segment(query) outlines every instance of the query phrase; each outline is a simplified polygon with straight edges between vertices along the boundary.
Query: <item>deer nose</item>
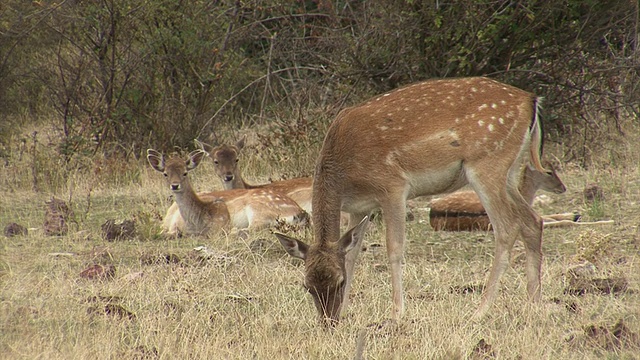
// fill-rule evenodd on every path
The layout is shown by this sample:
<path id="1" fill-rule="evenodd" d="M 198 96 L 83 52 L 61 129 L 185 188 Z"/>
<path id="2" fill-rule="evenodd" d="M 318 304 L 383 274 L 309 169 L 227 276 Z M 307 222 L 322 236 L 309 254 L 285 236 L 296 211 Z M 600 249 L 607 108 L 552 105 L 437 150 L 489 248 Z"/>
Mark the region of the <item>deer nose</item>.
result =
<path id="1" fill-rule="evenodd" d="M 564 186 L 560 187 L 558 190 L 557 188 L 555 193 L 557 194 L 561 194 L 565 192 L 566 192 L 566 188 L 566 187 Z"/>
<path id="2" fill-rule="evenodd" d="M 172 191 L 176 191 L 180 189 L 180 184 L 171 184 L 170 187 Z"/>
<path id="3" fill-rule="evenodd" d="M 231 174 L 226 174 L 224 177 L 224 181 L 228 182 L 233 180 L 234 178 L 235 177 Z"/>

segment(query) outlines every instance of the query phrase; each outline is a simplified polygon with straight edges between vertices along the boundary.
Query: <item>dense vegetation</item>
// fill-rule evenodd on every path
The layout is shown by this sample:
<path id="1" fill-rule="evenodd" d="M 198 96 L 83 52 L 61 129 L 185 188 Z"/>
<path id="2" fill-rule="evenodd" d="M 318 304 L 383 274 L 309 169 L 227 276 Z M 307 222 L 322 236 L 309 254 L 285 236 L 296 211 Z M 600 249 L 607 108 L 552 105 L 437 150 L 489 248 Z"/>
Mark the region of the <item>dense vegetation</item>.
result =
<path id="1" fill-rule="evenodd" d="M 317 123 L 329 121 L 338 110 L 371 95 L 415 81 L 436 77 L 483 75 L 494 77 L 545 96 L 547 138 L 570 143 L 564 160 L 576 160 L 588 166 L 594 153 L 615 134 L 623 135 L 627 125 L 637 121 L 640 110 L 638 2 L 629 0 L 423 1 L 408 0 L 354 1 L 298 0 L 208 1 L 160 0 L 38 1 L 6 0 L 0 7 L 0 139 L 3 158 L 18 150 L 20 142 L 40 140 L 31 130 L 43 124 L 53 125 L 52 142 L 63 160 L 95 154 L 139 156 L 150 143 L 161 149 L 188 146 L 194 138 L 214 140 L 222 128 L 232 129 L 249 124 L 268 124 L 273 130 L 293 121 L 298 131 L 321 139 Z"/>

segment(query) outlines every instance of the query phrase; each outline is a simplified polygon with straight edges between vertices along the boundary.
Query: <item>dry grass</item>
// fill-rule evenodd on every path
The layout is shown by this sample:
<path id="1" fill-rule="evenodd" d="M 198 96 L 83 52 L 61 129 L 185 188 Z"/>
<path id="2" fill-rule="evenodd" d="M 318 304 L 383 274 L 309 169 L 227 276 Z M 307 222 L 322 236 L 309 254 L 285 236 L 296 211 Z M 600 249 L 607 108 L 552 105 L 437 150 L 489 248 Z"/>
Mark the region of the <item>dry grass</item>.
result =
<path id="1" fill-rule="evenodd" d="M 162 178 L 142 162 L 131 166 L 143 168 L 132 182 L 94 183 L 86 176 L 71 177 L 47 194 L 30 191 L 28 175 L 22 189 L 5 167 L 1 178 L 14 186 L 0 200 L 0 225 L 16 222 L 29 227 L 29 236 L 0 239 L 0 354 L 7 359 L 135 358 L 146 359 L 228 358 L 233 359 L 352 359 L 359 342 L 365 359 L 599 359 L 606 358 L 637 359 L 640 352 L 640 243 L 638 229 L 640 222 L 640 173 L 635 162 L 627 167 L 586 171 L 567 166 L 558 172 L 570 189 L 563 196 L 548 195 L 553 202 L 541 205 L 542 212 L 580 211 L 587 221 L 613 217 L 616 224 L 597 228 L 561 228 L 544 230 L 543 303 L 534 306 L 527 302 L 521 244 L 514 249 L 511 268 L 502 281 L 501 293 L 490 314 L 478 323 L 469 320 L 480 300 L 479 287 L 484 281 L 492 259 L 493 243 L 491 233 L 433 233 L 428 224 L 428 212 L 415 210 L 416 220 L 409 222 L 405 272 L 406 315 L 399 324 L 382 324 L 390 315 L 390 286 L 385 249 L 381 238 L 382 224 L 365 237 L 366 250 L 360 256 L 350 307 L 334 332 L 319 327 L 311 300 L 302 287 L 302 264 L 285 254 L 268 231 L 203 238 L 164 239 L 159 236 L 159 219 L 170 203 Z M 579 265 L 581 251 L 597 257 L 588 270 L 592 278 L 623 277 L 629 286 L 615 295 L 591 290 L 580 296 L 566 294 L 569 270 Z M 43 232 L 44 202 L 53 195 L 71 202 L 76 218 L 67 237 L 46 237 Z M 101 238 L 100 224 L 110 219 L 137 219 L 138 238 L 110 243 Z M 115 264 L 116 276 L 107 280 L 83 279 L 79 275 L 89 264 Z M 605 190 L 606 198 L 597 212 L 581 198 L 584 185 L 596 182 Z M 208 163 L 193 173 L 197 189 L 220 188 Z M 196 260 L 193 248 L 204 244 L 215 255 L 203 262 Z M 277 173 L 278 163 L 260 167 L 253 179 Z M 605 240 L 589 253 L 587 236 Z M 623 320 L 626 331 L 613 331 L 618 320 Z M 312 161 L 303 160 L 304 171 L 312 169 Z M 256 156 L 248 153 L 250 166 Z"/>

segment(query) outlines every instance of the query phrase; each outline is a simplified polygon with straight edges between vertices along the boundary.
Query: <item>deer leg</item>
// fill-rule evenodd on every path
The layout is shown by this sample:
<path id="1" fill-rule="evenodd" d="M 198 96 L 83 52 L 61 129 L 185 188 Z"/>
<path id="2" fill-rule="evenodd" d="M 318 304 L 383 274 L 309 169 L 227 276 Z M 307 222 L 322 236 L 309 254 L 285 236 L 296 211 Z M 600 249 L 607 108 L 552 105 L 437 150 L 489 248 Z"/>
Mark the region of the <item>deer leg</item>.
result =
<path id="1" fill-rule="evenodd" d="M 520 231 L 520 222 L 509 220 L 514 216 L 512 211 L 513 207 L 505 188 L 507 186 L 489 186 L 483 187 L 476 184 L 473 187 L 479 195 L 482 203 L 487 212 L 493 228 L 495 240 L 495 250 L 493 262 L 479 308 L 474 312 L 473 319 L 481 319 L 487 312 L 497 296 L 499 288 L 500 279 L 510 264 L 510 252 Z"/>
<path id="2" fill-rule="evenodd" d="M 393 306 L 392 311 L 392 320 L 397 320 L 401 318 L 404 312 L 404 307 L 402 277 L 402 268 L 404 256 L 404 250 L 406 211 L 406 201 L 403 194 L 395 199 L 391 199 L 383 208 L 383 217 L 386 228 L 386 245 L 390 264 Z"/>
<path id="3" fill-rule="evenodd" d="M 342 310 L 347 309 L 349 304 L 349 295 L 354 273 L 356 261 L 361 251 L 363 241 L 362 240 L 357 243 L 355 247 L 348 252 L 345 257 L 345 264 L 346 276 L 344 292 L 343 297 L 343 301 L 341 307 Z M 349 220 L 348 229 L 351 229 L 360 223 L 367 214 L 350 214 Z"/>
<path id="4" fill-rule="evenodd" d="M 542 234 L 543 222 L 541 217 L 536 213 L 528 202 L 518 193 L 508 190 L 509 202 L 511 209 L 511 217 L 515 219 L 517 224 L 519 221 L 519 235 L 524 244 L 526 253 L 526 263 L 525 270 L 527 281 L 527 290 L 530 301 L 539 301 L 541 296 L 541 281 L 540 277 L 542 264 Z"/>
<path id="5" fill-rule="evenodd" d="M 497 295 L 500 278 L 509 265 L 510 253 L 516 239 L 520 237 L 525 245 L 527 261 L 526 265 L 527 287 L 529 298 L 535 301 L 539 300 L 541 286 L 540 277 L 542 253 L 541 249 L 542 231 L 542 220 L 522 197 L 519 192 L 506 190 L 508 191 L 498 191 L 485 198 L 485 208 L 493 226 L 495 237 L 495 255 L 487 284 L 480 307 L 473 316 L 477 319 L 485 315 Z"/>
<path id="6" fill-rule="evenodd" d="M 542 220 L 528 204 L 521 211 L 523 214 L 521 218 L 523 222 L 520 233 L 525 247 L 526 255 L 526 266 L 525 268 L 527 280 L 527 288 L 529 299 L 536 302 L 540 300 L 541 296 L 541 281 L 540 277 L 542 264 L 542 229 L 543 225 Z"/>
<path id="7" fill-rule="evenodd" d="M 493 262 L 480 305 L 473 316 L 474 319 L 482 318 L 486 313 L 494 301 L 497 296 L 499 288 L 499 280 L 509 265 L 510 257 L 510 251 L 515 241 L 515 232 L 501 232 L 494 226 L 495 242 L 495 252 Z"/>

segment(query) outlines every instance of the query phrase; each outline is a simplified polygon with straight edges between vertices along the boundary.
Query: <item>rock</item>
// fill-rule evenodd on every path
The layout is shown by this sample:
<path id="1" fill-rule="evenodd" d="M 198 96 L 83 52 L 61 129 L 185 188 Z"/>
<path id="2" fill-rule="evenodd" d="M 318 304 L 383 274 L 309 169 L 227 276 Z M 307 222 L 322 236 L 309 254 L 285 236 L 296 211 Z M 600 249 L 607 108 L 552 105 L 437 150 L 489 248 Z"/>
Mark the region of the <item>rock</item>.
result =
<path id="1" fill-rule="evenodd" d="M 132 239 L 135 235 L 135 222 L 131 220 L 125 220 L 121 222 L 117 223 L 114 219 L 108 219 L 101 227 L 103 236 L 107 241 L 124 240 Z"/>
<path id="2" fill-rule="evenodd" d="M 21 236 L 25 236 L 29 234 L 27 228 L 19 224 L 15 223 L 10 223 L 5 227 L 4 231 L 4 235 L 7 237 Z"/>
<path id="3" fill-rule="evenodd" d="M 84 270 L 80 273 L 80 277 L 87 279 L 96 280 L 104 280 L 113 278 L 115 276 L 116 270 L 115 266 L 111 264 L 102 265 L 100 264 L 95 264 L 90 266 Z"/>
<path id="4" fill-rule="evenodd" d="M 44 231 L 47 236 L 62 236 L 67 234 L 68 230 L 68 222 L 73 213 L 66 203 L 62 200 L 52 197 L 50 201 L 45 201 L 46 206 L 45 211 Z"/>
<path id="5" fill-rule="evenodd" d="M 584 188 L 583 193 L 584 199 L 590 202 L 599 201 L 604 201 L 605 198 L 603 189 L 598 185 L 593 183 L 589 184 Z"/>

